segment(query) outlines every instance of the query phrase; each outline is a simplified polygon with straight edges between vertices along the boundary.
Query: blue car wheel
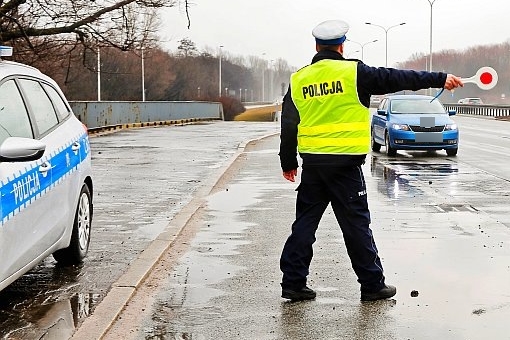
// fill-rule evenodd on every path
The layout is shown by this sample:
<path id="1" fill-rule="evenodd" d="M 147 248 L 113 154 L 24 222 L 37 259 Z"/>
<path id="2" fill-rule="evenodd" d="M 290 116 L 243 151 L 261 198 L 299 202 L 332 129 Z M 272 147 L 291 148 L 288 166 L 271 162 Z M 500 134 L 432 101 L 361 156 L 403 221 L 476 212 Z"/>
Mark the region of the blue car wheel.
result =
<path id="1" fill-rule="evenodd" d="M 380 144 L 375 141 L 375 137 L 373 131 L 371 134 L 371 149 L 375 152 L 379 152 L 381 148 L 381 144 Z"/>
<path id="2" fill-rule="evenodd" d="M 392 148 L 390 145 L 389 133 L 387 132 L 385 135 L 386 153 L 389 156 L 396 156 L 397 150 L 397 149 Z"/>
<path id="3" fill-rule="evenodd" d="M 448 156 L 456 156 L 458 151 L 458 148 L 452 148 L 450 149 L 446 149 L 446 152 Z"/>

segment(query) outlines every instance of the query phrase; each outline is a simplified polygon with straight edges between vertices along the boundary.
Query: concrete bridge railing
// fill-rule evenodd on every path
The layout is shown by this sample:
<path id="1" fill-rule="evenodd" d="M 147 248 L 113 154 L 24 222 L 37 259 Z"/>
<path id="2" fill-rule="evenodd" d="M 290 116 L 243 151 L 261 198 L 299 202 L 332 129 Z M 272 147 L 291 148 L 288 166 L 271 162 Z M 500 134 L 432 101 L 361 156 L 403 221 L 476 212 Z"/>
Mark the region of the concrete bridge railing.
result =
<path id="1" fill-rule="evenodd" d="M 217 102 L 198 102 L 156 101 L 147 101 L 143 102 L 137 101 L 72 101 L 70 104 L 73 111 L 78 118 L 91 130 L 100 128 L 133 125 L 137 125 L 151 123 L 159 123 L 183 121 L 212 120 L 223 120 L 223 108 L 221 103 Z"/>

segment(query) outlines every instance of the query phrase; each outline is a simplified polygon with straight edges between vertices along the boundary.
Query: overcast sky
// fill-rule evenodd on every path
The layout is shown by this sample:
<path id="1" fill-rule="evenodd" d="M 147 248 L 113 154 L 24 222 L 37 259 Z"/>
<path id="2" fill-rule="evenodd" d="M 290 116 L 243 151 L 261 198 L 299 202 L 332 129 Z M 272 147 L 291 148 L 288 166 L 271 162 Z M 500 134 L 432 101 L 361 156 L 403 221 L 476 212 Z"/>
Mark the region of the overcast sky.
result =
<path id="1" fill-rule="evenodd" d="M 363 49 L 363 61 L 370 66 L 385 66 L 386 36 L 388 44 L 388 66 L 393 66 L 396 62 L 408 60 L 414 53 L 429 53 L 431 4 L 427 0 L 225 0 L 191 0 L 195 3 L 190 7 L 191 26 L 188 30 L 185 12 L 177 7 L 166 9 L 162 16 L 163 26 L 160 32 L 161 38 L 166 41 L 163 46 L 171 51 L 175 51 L 181 38 L 188 38 L 196 44 L 199 50 L 206 48 L 216 50 L 223 44 L 223 50 L 232 54 L 246 56 L 254 55 L 269 60 L 283 58 L 292 66 L 301 67 L 309 63 L 315 52 L 315 43 L 311 33 L 315 25 L 325 20 L 341 19 L 349 23 L 348 39 L 363 44 L 378 39 L 375 43 L 366 44 Z M 433 52 L 448 49 L 463 50 L 471 46 L 503 43 L 510 39 L 510 2 L 503 0 L 436 0 L 432 6 Z M 360 44 L 346 42 L 344 56 L 361 59 Z M 367 21 L 383 27 L 365 25 Z M 404 21 L 406 25 L 389 28 Z"/>

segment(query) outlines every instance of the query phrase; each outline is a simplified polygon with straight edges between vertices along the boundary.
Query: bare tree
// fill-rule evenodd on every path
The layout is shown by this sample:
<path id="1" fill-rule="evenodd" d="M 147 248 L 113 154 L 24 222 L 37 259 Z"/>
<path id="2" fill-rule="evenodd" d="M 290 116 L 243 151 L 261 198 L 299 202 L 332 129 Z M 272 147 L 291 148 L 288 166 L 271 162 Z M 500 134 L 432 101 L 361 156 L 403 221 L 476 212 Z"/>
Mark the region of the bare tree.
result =
<path id="1" fill-rule="evenodd" d="M 179 52 L 179 56 L 180 55 L 184 57 L 189 57 L 196 56 L 198 52 L 196 45 L 196 44 L 189 39 L 187 38 L 182 38 L 184 39 L 179 40 L 179 45 L 177 48 Z"/>
<path id="2" fill-rule="evenodd" d="M 12 0 L 8 1 L 0 1 L 0 43 L 6 43 L 16 47 L 17 55 L 25 53 L 37 56 L 52 47 L 68 46 L 67 50 L 60 50 L 67 56 L 68 52 L 79 45 L 91 48 L 98 46 L 106 46 L 115 47 L 124 51 L 154 44 L 157 40 L 155 33 L 159 23 L 157 19 L 156 10 L 163 7 L 172 7 L 182 3 L 188 12 L 188 0 L 62 0 L 58 1 L 42 0 Z"/>

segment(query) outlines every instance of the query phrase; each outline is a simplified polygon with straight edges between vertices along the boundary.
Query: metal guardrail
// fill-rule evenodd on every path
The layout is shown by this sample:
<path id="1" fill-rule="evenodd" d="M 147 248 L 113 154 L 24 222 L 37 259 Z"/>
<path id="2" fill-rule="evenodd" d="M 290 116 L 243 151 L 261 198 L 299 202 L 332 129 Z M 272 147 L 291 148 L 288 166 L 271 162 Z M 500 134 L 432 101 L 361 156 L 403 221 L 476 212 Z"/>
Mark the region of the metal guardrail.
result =
<path id="1" fill-rule="evenodd" d="M 458 104 L 447 104 L 443 103 L 444 107 L 448 110 L 455 110 L 459 114 L 473 115 L 486 116 L 498 118 L 510 118 L 510 105 L 494 105 L 484 104 L 480 105 Z"/>

